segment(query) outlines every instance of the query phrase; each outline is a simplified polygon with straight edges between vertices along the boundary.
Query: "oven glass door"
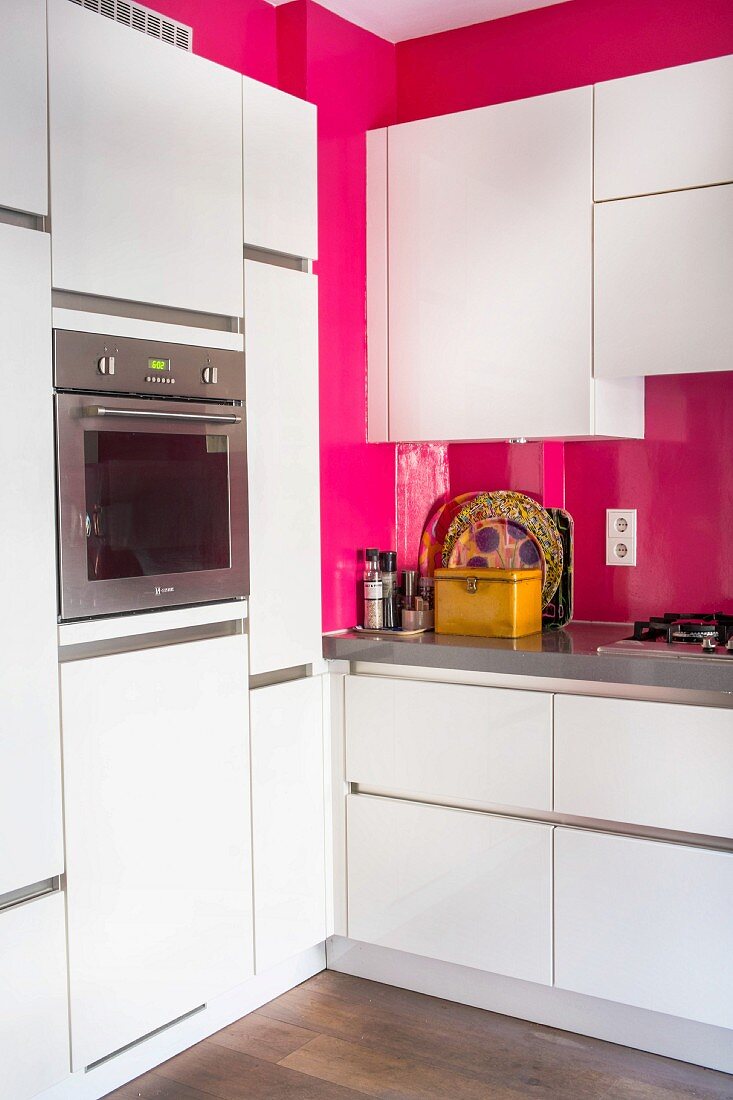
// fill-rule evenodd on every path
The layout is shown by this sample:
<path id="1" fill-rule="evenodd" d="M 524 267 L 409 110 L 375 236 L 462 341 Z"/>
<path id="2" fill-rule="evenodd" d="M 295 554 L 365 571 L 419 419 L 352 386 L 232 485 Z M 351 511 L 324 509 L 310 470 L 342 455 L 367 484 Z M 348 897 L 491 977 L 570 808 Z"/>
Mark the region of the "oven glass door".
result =
<path id="1" fill-rule="evenodd" d="M 64 620 L 241 597 L 247 594 L 247 523 L 244 409 L 226 406 L 60 394 L 57 399 L 61 616 Z"/>

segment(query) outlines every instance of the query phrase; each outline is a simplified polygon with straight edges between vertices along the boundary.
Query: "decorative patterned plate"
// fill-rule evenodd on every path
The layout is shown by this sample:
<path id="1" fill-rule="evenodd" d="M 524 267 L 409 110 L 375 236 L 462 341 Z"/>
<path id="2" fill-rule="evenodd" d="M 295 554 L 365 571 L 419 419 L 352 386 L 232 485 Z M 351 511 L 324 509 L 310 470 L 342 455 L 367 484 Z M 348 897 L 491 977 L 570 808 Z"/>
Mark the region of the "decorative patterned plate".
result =
<path id="1" fill-rule="evenodd" d="M 418 567 L 420 575 L 433 577 L 435 569 L 442 567 L 442 559 L 443 543 L 452 521 L 464 505 L 479 495 L 478 491 L 459 495 L 445 502 L 434 511 L 426 523 L 422 536 L 420 545 Z"/>
<path id="2" fill-rule="evenodd" d="M 543 613 L 543 625 L 545 629 L 558 630 L 572 620 L 574 593 L 573 567 L 574 551 L 574 523 L 571 515 L 563 509 L 551 508 L 546 510 L 557 527 L 563 546 L 563 568 L 560 583 L 550 603 L 545 606 Z"/>
<path id="3" fill-rule="evenodd" d="M 502 517 L 478 521 L 465 529 L 455 541 L 448 563 L 449 567 L 466 567 L 512 569 L 541 568 L 543 573 L 543 586 L 546 567 L 545 558 L 537 538 L 521 524 Z"/>
<path id="4" fill-rule="evenodd" d="M 465 532 L 474 529 L 470 537 L 475 538 L 481 529 L 478 525 L 490 520 L 503 519 L 516 526 L 515 543 L 520 528 L 532 536 L 541 550 L 545 560 L 542 598 L 544 607 L 550 602 L 556 591 L 561 578 L 563 566 L 563 549 L 561 537 L 554 523 L 546 511 L 533 499 L 523 494 L 511 491 L 497 491 L 479 494 L 463 506 L 451 523 L 444 541 L 442 559 L 444 568 L 450 566 L 454 546 Z M 494 537 L 486 535 L 487 540 Z"/>

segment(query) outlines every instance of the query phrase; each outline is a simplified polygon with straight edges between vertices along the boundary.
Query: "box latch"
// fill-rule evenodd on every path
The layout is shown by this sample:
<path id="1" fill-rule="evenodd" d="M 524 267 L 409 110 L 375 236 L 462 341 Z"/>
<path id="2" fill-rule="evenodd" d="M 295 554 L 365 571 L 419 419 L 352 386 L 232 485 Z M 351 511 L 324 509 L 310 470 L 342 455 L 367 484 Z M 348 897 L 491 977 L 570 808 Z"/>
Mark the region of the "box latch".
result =
<path id="1" fill-rule="evenodd" d="M 477 591 L 477 577 L 467 577 L 466 580 L 466 589 L 467 593 L 471 594 L 475 594 Z"/>

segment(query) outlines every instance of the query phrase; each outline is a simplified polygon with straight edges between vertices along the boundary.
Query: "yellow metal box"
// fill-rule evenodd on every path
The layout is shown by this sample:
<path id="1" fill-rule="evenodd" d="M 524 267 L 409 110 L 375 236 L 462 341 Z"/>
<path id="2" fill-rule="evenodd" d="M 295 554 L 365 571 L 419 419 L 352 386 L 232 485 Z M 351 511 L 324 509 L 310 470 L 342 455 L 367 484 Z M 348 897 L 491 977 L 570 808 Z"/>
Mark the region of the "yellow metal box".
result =
<path id="1" fill-rule="evenodd" d="M 444 568 L 435 570 L 435 633 L 502 638 L 517 638 L 540 632 L 542 628 L 542 573 L 540 569 L 456 568 Z"/>

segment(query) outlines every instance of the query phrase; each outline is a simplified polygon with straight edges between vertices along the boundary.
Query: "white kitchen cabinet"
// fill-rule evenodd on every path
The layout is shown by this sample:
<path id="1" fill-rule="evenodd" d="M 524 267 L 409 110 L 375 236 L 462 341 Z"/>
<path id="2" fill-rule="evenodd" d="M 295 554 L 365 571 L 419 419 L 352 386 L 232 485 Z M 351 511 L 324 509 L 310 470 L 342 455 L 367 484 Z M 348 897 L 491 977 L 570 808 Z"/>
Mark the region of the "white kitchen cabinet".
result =
<path id="1" fill-rule="evenodd" d="M 0 545 L 0 565 L 6 581 L 3 596 L 4 631 L 0 678 L 0 835 L 13 841 L 0 844 L 0 895 L 60 874 L 63 870 L 60 750 L 56 626 L 55 532 L 53 412 L 52 404 L 50 259 L 49 238 L 41 232 L 0 224 L 0 360 L 4 383 L 3 404 L 5 419 L 0 438 L 0 507 L 3 535 Z"/>
<path id="2" fill-rule="evenodd" d="M 48 207 L 47 162 L 46 0 L 5 0 L 0 15 L 0 166 L 0 206 L 38 215 L 46 215 Z"/>
<path id="3" fill-rule="evenodd" d="M 255 689 L 250 692 L 255 942 L 255 971 L 259 973 L 326 939 L 325 827 L 322 677 L 311 677 Z"/>
<path id="4" fill-rule="evenodd" d="M 16 906 L 0 913 L 0 1100 L 27 1100 L 69 1075 L 68 1014 L 64 904 L 62 893 L 57 892 Z"/>
<path id="5" fill-rule="evenodd" d="M 552 698 L 550 694 L 364 676 L 346 677 L 346 717 L 347 781 L 373 788 L 429 796 L 433 798 L 548 810 L 552 810 Z"/>
<path id="6" fill-rule="evenodd" d="M 317 277 L 249 260 L 245 264 L 245 332 L 249 489 L 250 590 L 249 617 L 251 674 L 255 674 L 312 663 L 321 657 L 321 600 Z"/>
<path id="7" fill-rule="evenodd" d="M 624 376 L 690 373 L 733 370 L 733 188 L 732 184 L 598 204 L 595 208 L 595 371 L 600 378 L 620 379 Z"/>
<path id="8" fill-rule="evenodd" d="M 318 255 L 317 193 L 317 110 L 315 106 L 263 83 L 243 77 L 244 220 L 244 241 L 246 245 L 295 256 L 313 259 Z"/>
<path id="9" fill-rule="evenodd" d="M 188 1012 L 253 975 L 252 901 L 246 637 L 229 636 L 64 663 L 61 667 L 72 1058 L 74 1069 L 82 1068 Z"/>
<path id="10" fill-rule="evenodd" d="M 650 702 L 557 695 L 555 701 L 555 812 L 589 818 L 733 838 L 733 710 Z"/>
<path id="11" fill-rule="evenodd" d="M 369 172 L 386 172 L 387 200 L 372 177 L 369 184 L 370 268 L 387 263 L 388 307 L 384 312 L 384 278 L 370 269 L 369 342 L 376 355 L 369 360 L 371 390 L 388 393 L 388 416 L 372 401 L 370 440 L 466 440 L 643 434 L 643 389 L 638 379 L 599 388 L 592 373 L 592 88 L 587 87 L 394 126 L 383 132 L 388 150 L 380 157 L 375 135 L 370 138 Z"/>
<path id="12" fill-rule="evenodd" d="M 602 83 L 595 86 L 594 164 L 596 201 L 717 184 L 733 180 L 733 56 L 729 55 L 691 64 L 669 68 Z"/>
<path id="13" fill-rule="evenodd" d="M 552 826 L 388 799 L 352 795 L 348 797 L 348 936 L 362 941 L 543 984 L 552 983 Z"/>
<path id="14" fill-rule="evenodd" d="M 733 853 L 699 849 L 652 841 L 558 828 L 555 832 L 555 985 L 568 990 L 732 1029 L 733 1025 Z"/>
<path id="15" fill-rule="evenodd" d="M 242 316 L 242 177 L 241 78 L 238 74 L 63 0 L 49 0 L 49 68 L 51 207 L 53 226 L 53 284 L 58 289 L 233 317 Z"/>

